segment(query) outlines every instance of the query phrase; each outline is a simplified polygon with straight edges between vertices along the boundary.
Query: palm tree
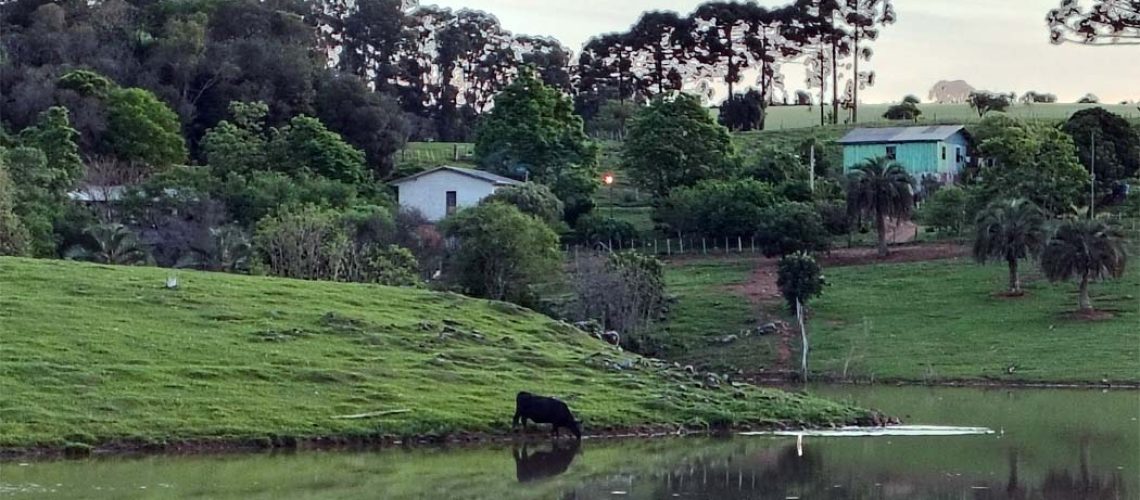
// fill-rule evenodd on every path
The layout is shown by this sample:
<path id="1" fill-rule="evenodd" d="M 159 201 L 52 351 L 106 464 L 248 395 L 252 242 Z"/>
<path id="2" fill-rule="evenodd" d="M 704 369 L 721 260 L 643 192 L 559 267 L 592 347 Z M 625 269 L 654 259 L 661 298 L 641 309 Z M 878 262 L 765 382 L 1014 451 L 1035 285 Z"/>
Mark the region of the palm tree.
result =
<path id="1" fill-rule="evenodd" d="M 66 259 L 82 260 L 115 265 L 131 265 L 141 263 L 147 260 L 147 253 L 135 234 L 121 224 L 101 224 L 91 226 L 84 230 L 84 234 L 88 236 L 88 241 L 81 244 L 74 245 L 63 252 Z"/>
<path id="2" fill-rule="evenodd" d="M 206 248 L 192 247 L 189 253 L 182 256 L 175 265 L 175 267 L 236 273 L 248 272 L 252 248 L 248 235 L 237 226 L 224 226 L 210 229 L 210 240 Z"/>
<path id="3" fill-rule="evenodd" d="M 870 158 L 848 175 L 847 204 L 848 212 L 853 215 L 864 215 L 873 217 L 878 237 L 878 253 L 881 258 L 888 255 L 886 239 L 886 217 L 905 217 L 909 215 L 913 206 L 912 178 L 901 165 L 884 157 Z"/>
<path id="4" fill-rule="evenodd" d="M 1118 278 L 1124 273 L 1127 259 L 1122 234 L 1116 229 L 1099 220 L 1080 219 L 1065 222 L 1045 247 L 1041 257 L 1041 266 L 1046 277 L 1053 282 L 1067 280 L 1075 277 L 1079 279 L 1079 311 L 1084 312 L 1092 311 L 1088 290 L 1089 279 Z"/>
<path id="5" fill-rule="evenodd" d="M 976 219 L 976 233 L 973 249 L 974 258 L 981 264 L 991 260 L 1005 260 L 1009 269 L 1009 293 L 1015 295 L 1022 293 L 1018 271 L 1018 264 L 1021 259 L 1036 257 L 1040 252 L 1046 240 L 1044 213 L 1033 202 L 1023 199 L 997 201 L 988 206 Z"/>

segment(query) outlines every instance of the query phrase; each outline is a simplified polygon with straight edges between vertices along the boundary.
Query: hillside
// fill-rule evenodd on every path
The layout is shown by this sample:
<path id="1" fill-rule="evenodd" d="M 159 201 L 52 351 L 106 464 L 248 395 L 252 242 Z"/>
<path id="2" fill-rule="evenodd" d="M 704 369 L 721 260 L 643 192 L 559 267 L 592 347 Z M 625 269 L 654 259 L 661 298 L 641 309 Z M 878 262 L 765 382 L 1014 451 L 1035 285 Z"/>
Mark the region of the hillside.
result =
<path id="1" fill-rule="evenodd" d="M 1023 105 L 1019 103 L 1011 106 L 1007 112 L 1010 116 L 1025 119 L 1064 120 L 1079 110 L 1092 107 L 1101 107 L 1113 113 L 1132 119 L 1140 119 L 1140 112 L 1135 104 L 1124 105 L 1118 104 L 1085 104 L 1063 103 Z M 819 108 L 815 106 L 774 106 L 767 109 L 766 130 L 774 130 L 816 127 L 819 123 Z M 917 106 L 923 112 L 919 124 L 942 122 L 972 123 L 981 121 L 976 112 L 967 104 L 948 104 L 922 103 Z M 887 120 L 881 117 L 892 104 L 862 104 L 859 109 L 859 125 L 898 123 Z M 840 116 L 841 124 L 846 115 L 842 110 Z M 830 112 L 830 106 L 825 111 Z"/>
<path id="2" fill-rule="evenodd" d="M 570 327 L 516 306 L 420 290 L 134 267 L 117 267 L 58 261 L 0 258 L 0 449 L 80 442 L 99 445 L 119 440 L 153 444 L 190 438 L 263 439 L 267 436 L 437 436 L 459 432 L 505 432 L 509 426 L 515 392 L 523 389 L 567 398 L 588 433 L 647 425 L 713 425 L 851 421 L 865 413 L 845 406 L 803 396 L 749 387 L 705 389 L 685 372 L 622 353 Z M 178 275 L 179 287 L 169 290 L 164 283 L 169 275 Z M 400 410 L 364 419 L 343 416 Z"/>

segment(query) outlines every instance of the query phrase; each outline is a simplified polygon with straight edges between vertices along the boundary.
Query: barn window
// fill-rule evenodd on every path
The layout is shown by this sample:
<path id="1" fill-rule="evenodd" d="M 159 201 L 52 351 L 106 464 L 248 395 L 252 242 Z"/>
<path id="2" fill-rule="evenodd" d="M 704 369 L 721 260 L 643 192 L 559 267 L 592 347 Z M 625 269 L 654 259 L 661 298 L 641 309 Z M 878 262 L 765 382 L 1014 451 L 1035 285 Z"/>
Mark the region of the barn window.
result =
<path id="1" fill-rule="evenodd" d="M 887 159 L 892 160 L 897 160 L 897 148 L 894 146 L 886 146 L 886 155 Z"/>
<path id="2" fill-rule="evenodd" d="M 946 146 L 942 146 L 941 151 L 941 158 L 942 160 L 946 160 L 947 156 L 947 150 Z"/>
<path id="3" fill-rule="evenodd" d="M 455 213 L 457 206 L 457 195 L 456 191 L 446 191 L 446 213 L 450 215 Z"/>

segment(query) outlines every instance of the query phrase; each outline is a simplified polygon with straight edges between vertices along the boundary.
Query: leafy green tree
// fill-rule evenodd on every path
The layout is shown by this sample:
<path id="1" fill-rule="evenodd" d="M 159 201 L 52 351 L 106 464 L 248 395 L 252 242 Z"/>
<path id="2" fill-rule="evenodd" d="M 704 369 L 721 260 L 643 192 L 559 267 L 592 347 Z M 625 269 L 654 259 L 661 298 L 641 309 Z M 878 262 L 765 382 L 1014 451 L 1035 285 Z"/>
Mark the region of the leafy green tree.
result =
<path id="1" fill-rule="evenodd" d="M 224 178 L 231 173 L 246 175 L 255 171 L 268 170 L 267 143 L 265 124 L 268 108 L 264 102 L 245 103 L 241 102 L 234 102 L 229 105 L 231 120 L 223 120 L 204 134 L 202 141 L 202 148 L 205 158 L 217 178 Z"/>
<path id="2" fill-rule="evenodd" d="M 558 274 L 560 263 L 557 235 L 544 223 L 523 213 L 513 206 L 500 203 L 493 203 L 465 209 L 443 221 L 443 229 L 447 235 L 458 239 L 458 247 L 453 254 L 447 276 L 466 293 L 474 296 L 513 302 L 525 305 L 534 302 L 532 286 L 546 281 Z"/>
<path id="3" fill-rule="evenodd" d="M 587 201 L 597 187 L 597 146 L 586 137 L 581 118 L 574 114 L 572 100 L 555 89 L 543 84 L 531 70 L 524 70 L 516 80 L 496 96 L 493 109 L 482 117 L 476 136 L 475 154 L 483 165 L 490 170 L 517 178 L 526 177 L 535 182 L 546 184 L 565 205 L 565 218 L 570 223 L 593 206 Z"/>
<path id="4" fill-rule="evenodd" d="M 825 229 L 833 236 L 840 236 L 850 234 L 853 224 L 852 218 L 848 212 L 844 203 L 839 201 L 816 201 L 816 208 L 820 215 L 821 220 Z"/>
<path id="5" fill-rule="evenodd" d="M 615 100 L 606 100 L 598 109 L 592 118 L 586 122 L 587 132 L 593 135 L 623 141 L 627 133 L 628 125 L 636 114 L 639 106 L 633 103 Z"/>
<path id="6" fill-rule="evenodd" d="M 776 204 L 780 199 L 769 184 L 750 179 L 729 180 L 704 180 L 692 186 L 675 189 L 656 207 L 656 218 L 668 225 L 670 230 L 681 233 L 698 234 L 710 237 L 750 237 L 766 208 Z"/>
<path id="7" fill-rule="evenodd" d="M 107 137 L 117 157 L 123 160 L 147 165 L 157 171 L 187 161 L 187 152 L 178 116 L 152 93 L 146 90 L 137 88 L 114 88 L 107 93 Z"/>
<path id="8" fill-rule="evenodd" d="M 358 189 L 354 186 L 339 181 L 311 175 L 292 177 L 279 172 L 255 172 L 248 175 L 231 174 L 221 181 L 217 189 L 218 197 L 224 202 L 235 221 L 247 227 L 251 226 L 263 218 L 284 209 L 294 209 L 307 205 L 343 210 L 358 203 L 359 199 Z"/>
<path id="9" fill-rule="evenodd" d="M 979 117 L 983 117 L 990 111 L 1005 112 L 1012 104 L 1012 99 L 1009 94 L 1004 94 L 987 91 L 974 91 L 969 94 L 967 101 L 972 108 L 978 113 Z"/>
<path id="10" fill-rule="evenodd" d="M 578 218 L 575 229 L 575 235 L 578 241 L 584 243 L 600 243 L 611 244 L 615 247 L 622 245 L 638 237 L 638 232 L 635 226 L 627 221 L 591 213 Z"/>
<path id="11" fill-rule="evenodd" d="M 883 157 L 869 159 L 858 167 L 848 175 L 847 206 L 849 214 L 870 217 L 874 222 L 878 240 L 878 255 L 883 258 L 889 254 L 886 239 L 886 221 L 887 217 L 902 218 L 909 216 L 914 203 L 912 191 L 912 179 L 902 166 Z"/>
<path id="12" fill-rule="evenodd" d="M 1085 204 L 1089 175 L 1079 162 L 1072 137 L 1054 127 L 1033 125 L 1007 118 L 999 118 L 996 125 L 988 118 L 982 123 L 979 149 L 981 156 L 994 164 L 981 170 L 982 186 L 990 200 L 1005 198 L 1026 198 L 1053 214 L 1062 214 Z"/>
<path id="13" fill-rule="evenodd" d="M 12 183 L 12 208 L 30 238 L 29 243 L 31 254 L 38 257 L 57 256 L 57 240 L 53 230 L 54 222 L 61 213 L 66 202 L 66 191 L 60 188 L 63 184 L 60 180 L 61 172 L 49 168 L 46 155 L 39 148 L 26 147 L 0 148 L 0 161 L 6 168 Z"/>
<path id="14" fill-rule="evenodd" d="M 938 189 L 920 208 L 917 215 L 919 221 L 924 225 L 939 231 L 944 231 L 954 234 L 958 234 L 966 223 L 968 196 L 963 189 L 956 186 L 947 186 Z"/>
<path id="15" fill-rule="evenodd" d="M 808 167 L 802 163 L 795 153 L 782 148 L 768 147 L 763 147 L 748 156 L 753 162 L 746 163 L 740 173 L 741 177 L 753 179 L 775 185 L 779 185 L 794 180 L 800 180 L 807 181 L 809 176 Z"/>
<path id="16" fill-rule="evenodd" d="M 8 174 L 7 169 L 4 164 L 2 155 L 0 155 L 0 255 L 15 256 L 22 256 L 29 253 L 29 243 L 30 237 L 26 229 L 14 211 L 14 186 Z"/>
<path id="17" fill-rule="evenodd" d="M 921 100 L 916 96 L 912 94 L 907 94 L 902 100 L 902 104 L 912 104 L 914 105 L 921 104 Z"/>
<path id="18" fill-rule="evenodd" d="M 731 96 L 721 104 L 718 113 L 718 123 L 734 131 L 748 131 L 760 128 L 764 121 L 764 107 L 762 106 L 760 93 L 755 90 L 749 90 L 748 92 Z"/>
<path id="19" fill-rule="evenodd" d="M 117 87 L 115 83 L 101 74 L 88 70 L 73 70 L 61 76 L 58 82 L 58 88 L 72 90 L 83 95 L 88 95 L 96 97 L 105 97 L 108 92 Z"/>
<path id="20" fill-rule="evenodd" d="M 365 252 L 364 281 L 389 286 L 414 286 L 420 283 L 418 272 L 419 264 L 410 250 L 396 245 L 369 245 Z"/>
<path id="21" fill-rule="evenodd" d="M 886 112 L 882 115 L 884 119 L 893 120 L 898 120 L 917 121 L 922 114 L 922 112 L 915 104 L 907 102 L 890 106 Z"/>
<path id="22" fill-rule="evenodd" d="M 1096 180 L 1101 191 L 1110 191 L 1117 183 L 1134 176 L 1140 171 L 1140 133 L 1125 119 L 1100 107 L 1096 107 L 1076 111 L 1061 128 L 1073 138 L 1081 164 L 1088 170 L 1093 169 L 1094 144 L 1095 146 L 1095 168 Z"/>
<path id="23" fill-rule="evenodd" d="M 308 174 L 319 176 L 353 185 L 361 183 L 368 177 L 364 163 L 365 157 L 361 151 L 348 144 L 337 134 L 329 130 L 318 120 L 309 116 L 299 115 L 290 120 L 289 124 L 276 131 L 267 147 L 267 159 L 272 170 L 284 172 L 294 177 Z"/>
<path id="24" fill-rule="evenodd" d="M 146 263 L 148 256 L 146 250 L 135 234 L 121 223 L 93 225 L 85 230 L 86 241 L 68 248 L 64 253 L 64 258 L 72 260 L 81 260 L 114 265 L 134 265 Z"/>
<path id="25" fill-rule="evenodd" d="M 820 295 L 825 285 L 820 266 L 811 254 L 804 252 L 798 252 L 780 257 L 777 268 L 777 285 L 790 310 L 795 311 L 797 302 L 805 306 L 810 299 Z"/>
<path id="26" fill-rule="evenodd" d="M 684 93 L 671 100 L 659 98 L 640 111 L 633 121 L 622 151 L 623 165 L 633 181 L 659 198 L 665 198 L 675 188 L 693 185 L 704 179 L 729 177 L 734 173 L 736 164 L 734 148 L 728 130 L 715 122 L 696 97 Z"/>
<path id="27" fill-rule="evenodd" d="M 787 202 L 767 208 L 763 210 L 756 229 L 756 237 L 764 255 L 769 257 L 789 255 L 798 252 L 813 252 L 826 251 L 829 247 L 830 236 L 817 210 L 811 204 L 795 202 Z"/>
<path id="28" fill-rule="evenodd" d="M 1120 278 L 1124 273 L 1127 262 L 1124 237 L 1118 229 L 1107 225 L 1104 221 L 1082 219 L 1067 221 L 1061 225 L 1056 233 L 1045 246 L 1041 256 L 1041 267 L 1046 277 L 1053 282 L 1076 278 L 1079 284 L 1078 295 L 1078 304 L 1081 312 L 1088 312 L 1092 310 L 1088 289 L 1090 279 Z"/>
<path id="29" fill-rule="evenodd" d="M 537 183 L 529 182 L 523 184 L 501 188 L 491 195 L 483 199 L 481 203 L 506 203 L 514 206 L 524 213 L 531 215 L 545 222 L 553 227 L 557 227 L 563 221 L 563 204 L 551 191 L 548 187 Z"/>
<path id="30" fill-rule="evenodd" d="M 84 169 L 77 144 L 78 133 L 70 124 L 68 108 L 54 106 L 41 113 L 36 125 L 23 130 L 20 134 L 20 142 L 25 146 L 39 148 L 46 156 L 47 164 L 53 172 L 51 184 L 51 188 L 57 190 L 71 189 L 83 177 Z"/>
<path id="31" fill-rule="evenodd" d="M 1037 257 L 1046 241 L 1045 214 L 1029 200 L 1021 199 L 995 201 L 980 214 L 975 224 L 976 234 L 973 246 L 973 256 L 980 264 L 993 260 L 1005 260 L 1009 270 L 1009 294 L 1020 295 L 1022 291 L 1018 268 L 1020 260 Z"/>
<path id="32" fill-rule="evenodd" d="M 388 95 L 370 91 L 361 79 L 347 75 L 331 75 L 318 81 L 314 103 L 317 117 L 331 130 L 339 134 L 350 144 L 362 151 L 375 178 L 381 179 L 389 175 L 394 166 L 394 154 L 404 147 L 409 133 L 409 126 L 394 99 Z"/>
<path id="33" fill-rule="evenodd" d="M 259 222 L 254 237 L 254 247 L 266 272 L 271 275 L 291 278 L 313 280 L 339 280 L 343 275 L 345 253 L 349 246 L 348 238 L 341 220 L 341 214 L 333 210 L 306 205 L 302 207 L 288 207 L 275 215 L 266 217 Z"/>

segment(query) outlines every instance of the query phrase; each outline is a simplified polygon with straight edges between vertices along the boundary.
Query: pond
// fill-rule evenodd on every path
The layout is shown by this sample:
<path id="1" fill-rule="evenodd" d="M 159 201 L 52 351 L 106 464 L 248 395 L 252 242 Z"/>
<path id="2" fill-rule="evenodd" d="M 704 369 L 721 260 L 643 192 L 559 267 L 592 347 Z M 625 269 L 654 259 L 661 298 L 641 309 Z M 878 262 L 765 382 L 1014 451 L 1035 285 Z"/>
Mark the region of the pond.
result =
<path id="1" fill-rule="evenodd" d="M 925 436 L 904 435 L 864 437 L 797 436 L 738 436 L 730 438 L 672 438 L 645 440 L 567 442 L 452 450 L 428 449 L 367 452 L 311 452 L 213 456 L 128 458 L 0 464 L 0 498 L 266 498 L 340 499 L 345 498 L 493 498 L 590 499 L 595 498 L 836 499 L 1140 499 L 1140 391 L 824 386 L 810 389 L 814 393 L 879 409 L 904 418 L 907 423 L 991 428 L 992 434 Z"/>

